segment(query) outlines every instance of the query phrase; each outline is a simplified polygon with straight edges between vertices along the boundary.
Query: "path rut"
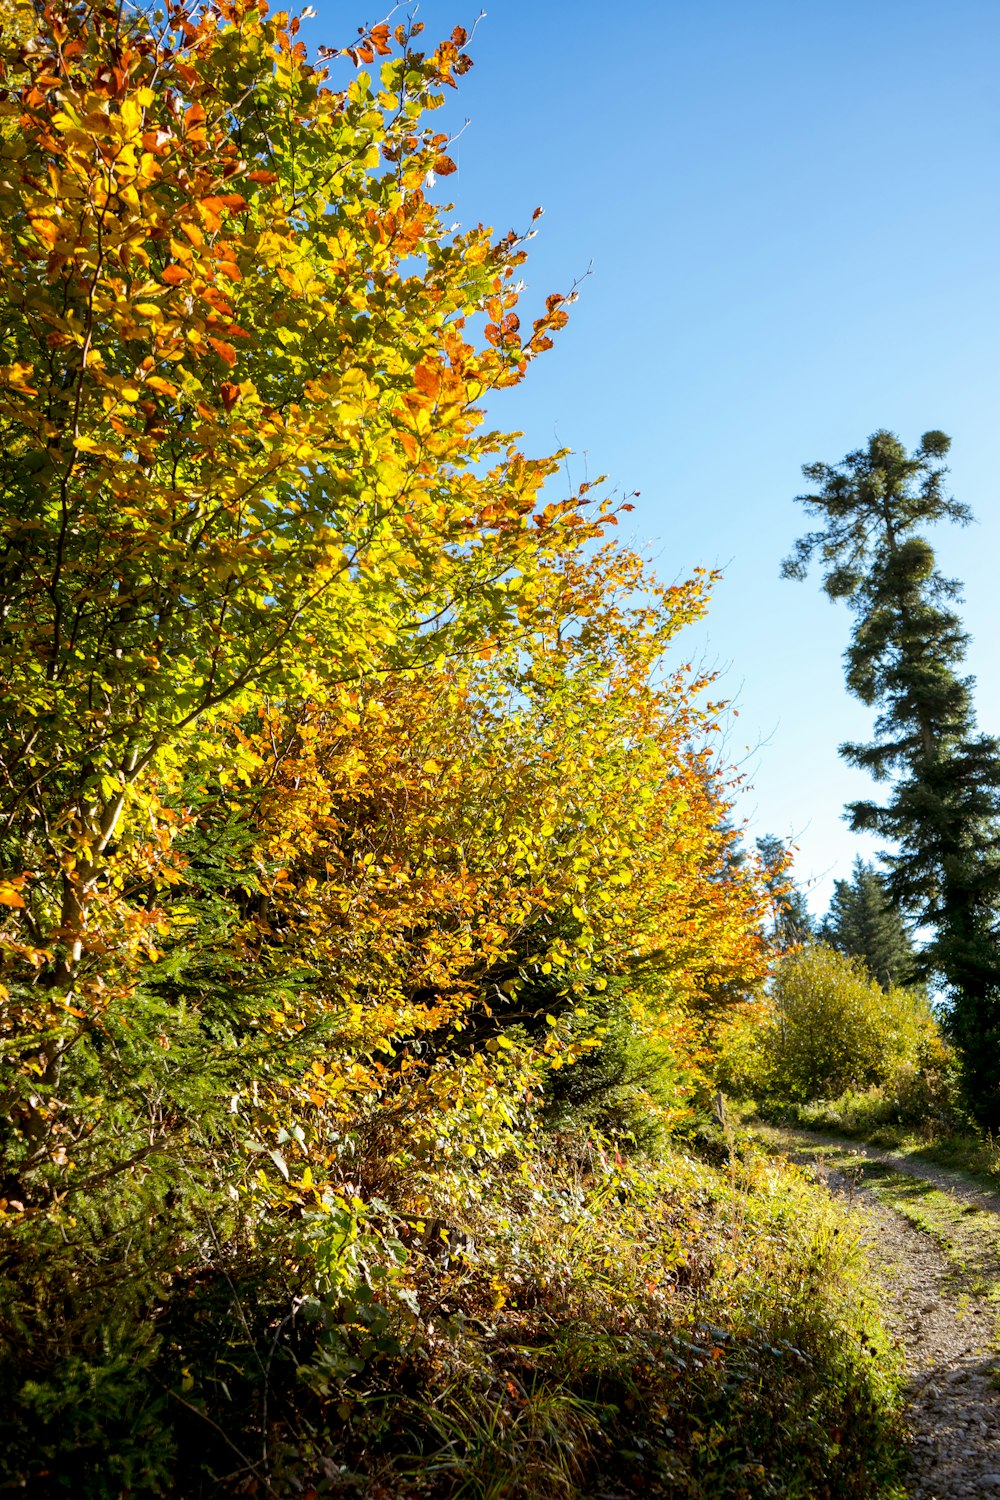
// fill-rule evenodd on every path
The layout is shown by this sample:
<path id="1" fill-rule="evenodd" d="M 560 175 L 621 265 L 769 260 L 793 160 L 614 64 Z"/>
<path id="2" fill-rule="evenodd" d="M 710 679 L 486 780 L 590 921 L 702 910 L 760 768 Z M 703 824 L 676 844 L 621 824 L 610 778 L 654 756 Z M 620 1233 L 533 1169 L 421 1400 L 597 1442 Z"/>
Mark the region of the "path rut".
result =
<path id="1" fill-rule="evenodd" d="M 925 1179 L 971 1209 L 997 1216 L 997 1270 L 1000 1277 L 1000 1199 L 953 1173 L 851 1141 L 799 1131 L 760 1128 L 759 1133 L 769 1147 L 811 1166 L 833 1191 L 849 1194 L 854 1211 L 862 1215 L 887 1323 L 904 1348 L 908 1378 L 908 1421 L 911 1463 L 905 1480 L 913 1500 L 975 1500 L 1000 1496 L 1000 1388 L 998 1384 L 997 1321 L 999 1306 L 952 1263 L 931 1235 L 913 1227 L 901 1213 L 879 1202 L 861 1176 L 867 1159 L 911 1177 Z M 823 1161 L 831 1147 L 840 1154 L 836 1168 Z M 845 1151 L 858 1161 L 857 1172 L 842 1160 Z"/>

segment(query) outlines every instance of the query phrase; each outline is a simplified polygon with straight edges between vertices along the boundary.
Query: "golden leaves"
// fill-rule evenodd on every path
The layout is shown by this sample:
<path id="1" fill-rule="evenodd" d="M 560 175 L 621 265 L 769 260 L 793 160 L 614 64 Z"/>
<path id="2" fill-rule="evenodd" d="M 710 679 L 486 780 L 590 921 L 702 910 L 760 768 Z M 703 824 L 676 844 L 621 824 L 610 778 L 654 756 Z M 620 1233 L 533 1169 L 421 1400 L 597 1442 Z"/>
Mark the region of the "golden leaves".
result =
<path id="1" fill-rule="evenodd" d="M 42 243 L 50 248 L 56 244 L 60 234 L 60 227 L 54 218 L 35 216 L 31 220 L 31 227 L 36 236 Z"/>
<path id="2" fill-rule="evenodd" d="M 196 206 L 202 221 L 208 231 L 213 232 L 219 231 L 222 227 L 222 213 L 225 205 L 221 197 L 211 195 L 198 201 Z"/>
<path id="3" fill-rule="evenodd" d="M 22 361 L 15 361 L 7 365 L 0 367 L 0 389 L 5 388 L 17 393 L 31 397 L 38 396 L 38 389 L 32 382 L 34 367 L 30 362 Z"/>
<path id="4" fill-rule="evenodd" d="M 26 904 L 21 893 L 25 882 L 25 877 L 21 876 L 10 879 L 0 879 L 0 907 L 24 909 Z"/>
<path id="5" fill-rule="evenodd" d="M 575 498 L 528 523 L 552 461 L 521 458 L 508 440 L 486 432 L 478 402 L 517 378 L 516 242 L 493 244 L 484 229 L 452 237 L 420 186 L 430 164 L 448 173 L 447 137 L 430 135 L 401 106 L 398 80 L 381 99 L 363 82 L 340 95 L 312 91 L 300 53 L 280 40 L 277 22 L 250 9 L 245 31 L 219 27 L 212 5 L 184 41 L 163 50 L 152 40 L 134 69 L 110 54 L 101 16 L 88 13 L 82 57 L 54 98 L 39 59 L 29 83 L 33 110 L 5 164 L 4 215 L 35 232 L 0 242 L 0 276 L 8 298 L 29 296 L 33 312 L 23 354 L 0 371 L 0 413 L 37 474 L 32 503 L 48 515 L 54 500 L 50 438 L 37 411 L 76 412 L 65 500 L 73 521 L 56 585 L 47 571 L 45 526 L 21 617 L 11 626 L 8 667 L 42 704 L 46 754 L 87 765 L 94 746 L 142 739 L 136 753 L 157 775 L 222 700 L 245 708 L 266 685 L 289 703 L 343 674 L 362 681 L 462 654 L 499 659 L 506 633 L 528 629 L 546 570 L 599 535 L 606 521 Z M 427 973 L 454 975 L 472 952 L 499 952 L 513 904 L 491 911 L 464 854 L 438 869 L 436 839 L 459 788 L 450 745 L 429 742 L 405 770 L 421 812 L 429 892 L 457 912 L 455 944 L 420 950 Z M 340 726 L 352 743 L 339 769 L 349 789 L 370 785 L 369 750 L 401 769 L 401 752 L 369 731 L 376 705 L 345 707 Z M 409 892 L 389 935 L 398 935 L 422 901 L 417 849 L 379 869 L 364 865 L 367 890 Z M 254 107 L 238 118 L 216 109 L 218 67 L 244 70 Z M 457 32 L 445 52 L 407 62 L 426 95 L 444 67 L 460 71 Z M 487 298 L 496 299 L 497 349 L 467 331 Z M 89 601 L 82 641 L 71 645 L 64 626 L 78 597 Z M 141 827 L 144 792 L 130 786 L 122 818 Z M 399 183 L 378 179 L 383 146 L 399 165 Z M 376 56 L 392 45 L 387 27 L 361 38 Z M 46 696 L 44 666 L 55 658 L 61 697 Z M 124 618 L 131 634 L 115 656 Z M 290 131 L 295 150 L 274 152 Z M 385 315 L 372 317 L 374 287 Z M 456 705 L 455 732 L 469 729 Z M 299 900 L 299 885 L 276 897 Z M 120 601 L 143 600 L 134 615 Z"/>

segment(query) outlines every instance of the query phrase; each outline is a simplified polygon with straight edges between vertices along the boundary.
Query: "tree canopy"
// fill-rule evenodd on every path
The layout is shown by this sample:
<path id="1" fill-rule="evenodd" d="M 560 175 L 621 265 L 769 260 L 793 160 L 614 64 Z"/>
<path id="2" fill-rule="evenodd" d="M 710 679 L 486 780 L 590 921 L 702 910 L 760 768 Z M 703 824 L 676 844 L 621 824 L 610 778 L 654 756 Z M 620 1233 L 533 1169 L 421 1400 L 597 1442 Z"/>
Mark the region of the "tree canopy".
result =
<path id="1" fill-rule="evenodd" d="M 46 34 L 20 55 L 26 75 L 0 109 L 17 128 L 0 141 L 4 307 L 0 404 L 4 627 L 0 645 L 7 772 L 0 807 L 8 905 L 22 910 L 35 948 L 59 947 L 69 970 L 80 960 L 91 897 L 110 888 L 105 856 L 158 814 L 146 788 L 170 771 L 213 715 L 237 716 L 263 695 L 323 694 L 377 671 L 399 672 L 476 648 L 532 619 L 552 563 L 599 534 L 609 515 L 580 496 L 538 504 L 554 459 L 531 460 L 483 422 L 482 399 L 517 380 L 567 315 L 555 295 L 525 337 L 515 311 L 521 240 L 447 231 L 426 183 L 451 171 L 443 137 L 424 121 L 466 63 L 459 33 L 428 55 L 379 27 L 362 44 L 381 64 L 334 91 L 295 38 L 299 23 L 246 4 L 175 13 L 159 24 L 107 8 L 54 7 Z M 486 334 L 474 341 L 470 321 L 483 314 Z M 29 870 L 33 897 L 24 907 L 19 893 Z"/>
<path id="2" fill-rule="evenodd" d="M 892 905 L 879 871 L 859 858 L 855 860 L 851 881 L 836 880 L 829 910 L 821 929 L 822 940 L 846 955 L 861 960 L 873 978 L 884 988 L 908 983 L 916 972 L 917 962 L 913 944 L 898 909 Z"/>
<path id="3" fill-rule="evenodd" d="M 267 1433 L 274 1352 L 324 1400 L 396 1317 L 421 1330 L 416 1224 L 477 1200 L 490 1173 L 524 1180 L 556 1077 L 614 1038 L 640 1064 L 630 1076 L 642 1110 L 669 1124 L 690 1111 L 712 1014 L 757 987 L 768 967 L 758 860 L 736 858 L 729 775 L 712 749 L 722 710 L 706 679 L 672 658 L 678 636 L 707 607 L 710 575 L 664 586 L 612 532 L 620 508 L 587 487 L 564 493 L 558 454 L 532 458 L 484 415 L 551 344 L 572 297 L 551 294 L 521 326 L 523 235 L 447 228 L 448 138 L 432 124 L 443 95 L 470 67 L 464 31 L 423 52 L 419 24 L 363 28 L 351 45 L 309 60 L 297 19 L 237 0 L 159 13 L 57 0 L 17 27 L 0 20 L 0 917 L 0 1224 L 13 1247 L 0 1268 L 0 1397 L 31 1415 L 8 1459 L 19 1483 L 33 1485 L 79 1447 L 94 1374 L 107 1412 L 144 1414 L 113 1458 L 133 1483 L 168 1492 L 179 1450 L 162 1394 L 230 1446 L 248 1423 Z M 297 1315 L 308 1304 L 318 1331 L 306 1357 Z"/>

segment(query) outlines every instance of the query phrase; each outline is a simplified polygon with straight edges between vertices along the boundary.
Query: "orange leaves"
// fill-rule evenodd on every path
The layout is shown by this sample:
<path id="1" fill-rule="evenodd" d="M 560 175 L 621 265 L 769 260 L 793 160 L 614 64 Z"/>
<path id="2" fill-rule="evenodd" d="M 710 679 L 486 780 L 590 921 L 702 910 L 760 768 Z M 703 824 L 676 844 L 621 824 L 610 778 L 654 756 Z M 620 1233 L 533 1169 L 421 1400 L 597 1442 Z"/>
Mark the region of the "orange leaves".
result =
<path id="1" fill-rule="evenodd" d="M 207 342 L 225 363 L 231 368 L 236 364 L 236 351 L 235 346 L 209 335 Z"/>
<path id="2" fill-rule="evenodd" d="M 178 58 L 174 60 L 174 69 L 181 80 L 190 87 L 197 87 L 201 81 L 199 70 Z"/>
<path id="3" fill-rule="evenodd" d="M 16 361 L 8 365 L 0 367 L 0 390 L 6 388 L 13 392 L 30 397 L 38 396 L 38 388 L 33 382 L 33 364 L 23 361 Z"/>
<path id="4" fill-rule="evenodd" d="M 436 365 L 425 362 L 415 367 L 413 374 L 413 381 L 418 391 L 432 400 L 437 397 L 441 383 L 441 375 L 440 368 Z"/>
<path id="5" fill-rule="evenodd" d="M 26 904 L 21 893 L 25 882 L 25 876 L 21 876 L 11 879 L 0 878 L 0 907 L 24 909 Z"/>
<path id="6" fill-rule="evenodd" d="M 155 392 L 174 399 L 178 395 L 177 387 L 170 382 L 161 377 L 153 376 L 148 376 L 144 383 L 146 388 Z"/>
<path id="7" fill-rule="evenodd" d="M 419 445 L 414 435 L 404 429 L 400 429 L 398 433 L 398 440 L 408 462 L 414 464 L 418 462 L 420 452 Z"/>
<path id="8" fill-rule="evenodd" d="M 360 62 L 372 64 L 377 56 L 387 57 L 391 55 L 392 50 L 389 44 L 390 29 L 387 23 L 380 23 L 366 32 L 363 27 L 359 29 L 359 41 L 344 51 L 356 65 Z M 397 39 L 399 31 L 397 27 Z"/>
<path id="9" fill-rule="evenodd" d="M 760 972 L 759 910 L 752 880 L 727 864 L 731 835 L 721 830 L 726 805 L 700 746 L 713 723 L 688 672 L 655 681 L 664 647 L 704 602 L 700 582 L 658 590 L 634 555 L 607 547 L 593 559 L 561 562 L 543 585 L 552 623 L 537 624 L 512 647 L 493 639 L 474 663 L 362 685 L 290 722 L 274 715 L 258 740 L 268 788 L 260 807 L 271 858 L 288 872 L 277 892 L 286 954 L 301 942 L 336 973 L 348 973 L 365 1012 L 370 1045 L 383 1025 L 394 1046 L 442 1024 L 438 1008 L 412 1005 L 412 995 L 434 996 L 471 1027 L 488 992 L 491 1006 L 507 1002 L 532 975 L 555 976 L 568 993 L 595 975 L 651 966 L 658 1008 L 664 990 L 695 1009 L 724 988 L 751 985 Z M 540 1044 L 547 1066 L 562 1067 L 576 1055 L 554 1016 Z M 530 573 L 505 582 L 514 595 L 540 589 Z M 498 1067 L 511 1047 L 503 1033 L 488 1045 Z"/>
<path id="10" fill-rule="evenodd" d="M 59 238 L 59 225 L 55 220 L 41 217 L 34 217 L 31 221 L 31 226 L 37 238 L 45 245 L 50 248 L 55 245 Z"/>
<path id="11" fill-rule="evenodd" d="M 185 135 L 188 141 L 204 144 L 206 139 L 205 123 L 207 118 L 204 108 L 197 102 L 188 107 L 184 114 Z"/>
<path id="12" fill-rule="evenodd" d="M 468 38 L 465 28 L 457 26 L 453 31 L 449 40 L 442 42 L 435 53 L 433 58 L 437 71 L 437 79 L 451 87 L 456 87 L 454 76 L 463 76 L 472 66 L 472 60 L 467 54 L 460 52 Z"/>
<path id="13" fill-rule="evenodd" d="M 163 155 L 173 138 L 172 131 L 162 128 L 145 132 L 141 138 L 142 145 L 145 150 L 157 156 Z"/>
<path id="14" fill-rule="evenodd" d="M 248 207 L 246 199 L 240 194 L 211 194 L 197 200 L 197 209 L 202 222 L 207 230 L 211 233 L 217 232 L 222 228 L 224 211 L 237 212 Z M 186 224 L 183 229 L 188 233 Z"/>
<path id="15" fill-rule="evenodd" d="M 518 335 L 520 327 L 520 320 L 517 314 L 513 312 L 501 317 L 499 313 L 495 314 L 501 320 L 488 322 L 484 329 L 484 335 L 490 344 L 497 347 L 501 346 L 507 350 L 519 347 Z M 495 305 L 497 299 L 492 299 L 492 304 Z"/>
<path id="16" fill-rule="evenodd" d="M 222 227 L 222 211 L 225 206 L 223 199 L 217 196 L 209 196 L 198 201 L 197 207 L 201 220 L 209 232 L 218 232 Z"/>
<path id="17" fill-rule="evenodd" d="M 42 38 L 15 90 L 23 119 L 0 178 L 0 215 L 22 229 L 0 243 L 0 296 L 33 310 L 15 361 L 0 370 L 3 435 L 39 477 L 11 529 L 36 541 L 24 596 L 0 646 L 0 667 L 35 714 L 37 763 L 88 767 L 88 787 L 50 777 L 67 801 L 51 809 L 50 829 L 87 826 L 116 807 L 121 840 L 146 838 L 145 799 L 154 776 L 180 763 L 226 704 L 250 712 L 265 692 L 287 705 L 322 696 L 341 679 L 364 683 L 456 659 L 502 661 L 508 636 L 529 631 L 553 569 L 601 535 L 608 520 L 580 494 L 532 516 L 553 461 L 529 459 L 484 422 L 492 394 L 520 377 L 516 235 L 494 242 L 482 227 L 455 235 L 423 187 L 429 166 L 449 175 L 448 136 L 431 134 L 414 107 L 464 70 L 461 29 L 431 54 L 408 47 L 419 28 L 364 30 L 356 49 L 382 59 L 405 47 L 406 68 L 390 62 L 384 92 L 356 77 L 339 95 L 317 87 L 291 24 L 256 6 L 213 0 L 164 39 L 136 12 L 136 34 L 125 48 L 105 11 L 52 0 L 37 25 L 64 25 L 77 43 L 57 90 L 47 82 L 58 50 Z M 433 730 L 437 707 L 414 688 L 405 703 L 366 689 L 364 701 L 337 717 L 338 765 L 313 765 L 302 736 L 303 796 L 282 783 L 282 834 L 324 900 L 296 880 L 272 899 L 322 915 L 320 943 L 364 879 L 364 939 L 389 967 L 426 918 L 428 938 L 412 962 L 444 988 L 466 985 L 468 966 L 501 950 L 528 898 L 498 894 L 463 803 L 462 775 L 487 798 L 493 770 L 459 754 Z M 370 816 L 384 832 L 385 860 L 374 837 L 352 852 L 323 821 L 332 807 L 328 777 L 335 777 L 337 822 Z M 59 496 L 40 408 L 77 417 Z M 436 675 L 441 723 L 455 740 L 474 736 L 461 685 Z M 56 577 L 47 521 L 65 505 L 71 522 Z M 69 633 L 81 598 L 91 601 L 77 639 Z M 94 852 L 94 889 L 103 888 L 106 853 Z M 495 343 L 477 333 L 488 300 Z M 61 911 L 58 890 L 39 909 Z M 374 286 L 385 315 L 371 316 Z"/>
<path id="18" fill-rule="evenodd" d="M 447 155 L 442 153 L 436 156 L 432 163 L 432 170 L 437 176 L 442 177 L 453 174 L 457 169 L 455 162 Z"/>

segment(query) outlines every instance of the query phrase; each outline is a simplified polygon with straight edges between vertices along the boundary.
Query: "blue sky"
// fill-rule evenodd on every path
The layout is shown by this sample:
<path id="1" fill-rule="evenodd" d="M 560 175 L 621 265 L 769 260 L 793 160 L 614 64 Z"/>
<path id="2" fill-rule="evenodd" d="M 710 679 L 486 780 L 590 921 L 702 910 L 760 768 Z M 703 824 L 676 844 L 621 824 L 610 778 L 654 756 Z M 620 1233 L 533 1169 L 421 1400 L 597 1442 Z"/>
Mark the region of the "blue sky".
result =
<path id="1" fill-rule="evenodd" d="M 496 407 L 496 420 L 524 430 L 529 451 L 571 447 L 573 479 L 605 473 L 618 491 L 638 490 L 633 540 L 651 544 L 660 575 L 672 580 L 699 564 L 726 570 L 707 622 L 689 648 L 723 673 L 723 691 L 740 706 L 727 749 L 751 774 L 743 811 L 756 831 L 796 836 L 799 873 L 818 912 L 863 845 L 840 819 L 845 800 L 870 793 L 869 779 L 839 762 L 837 744 L 869 735 L 870 714 L 843 692 L 841 663 L 850 617 L 824 599 L 817 584 L 780 582 L 778 565 L 805 522 L 791 498 L 802 490 L 801 463 L 838 460 L 880 426 L 894 429 L 909 446 L 931 427 L 952 434 L 952 490 L 975 509 L 978 525 L 934 538 L 944 568 L 964 581 L 981 726 L 1000 734 L 1000 675 L 995 664 L 1000 610 L 1000 445 L 997 422 L 1000 351 L 1000 6 L 991 0 L 684 0 L 617 8 L 590 0 L 493 0 L 469 47 L 476 62 L 442 121 L 450 131 L 471 120 L 452 152 L 460 170 L 446 181 L 459 219 L 524 228 L 536 204 L 546 208 L 526 272 L 525 312 L 591 268 L 569 326 L 526 384 Z M 367 16 L 333 0 L 319 0 L 308 39 L 342 45 Z M 418 10 L 430 40 L 475 21 L 479 8 L 456 0 L 424 0 Z"/>

